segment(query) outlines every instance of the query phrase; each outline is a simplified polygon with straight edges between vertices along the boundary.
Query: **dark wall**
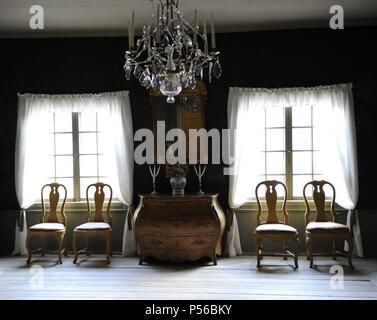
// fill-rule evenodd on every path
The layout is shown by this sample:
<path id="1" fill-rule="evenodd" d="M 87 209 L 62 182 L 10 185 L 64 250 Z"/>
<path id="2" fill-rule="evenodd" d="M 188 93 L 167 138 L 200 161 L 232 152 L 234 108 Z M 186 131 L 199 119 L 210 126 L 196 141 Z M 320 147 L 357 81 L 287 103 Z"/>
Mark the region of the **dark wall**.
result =
<path id="1" fill-rule="evenodd" d="M 227 105 L 228 87 L 233 86 L 258 87 L 280 87 L 325 85 L 346 82 L 353 82 L 357 128 L 360 194 L 358 208 L 363 209 L 376 209 L 375 198 L 377 191 L 377 171 L 376 160 L 377 146 L 373 141 L 377 108 L 377 51 L 375 43 L 377 36 L 377 27 L 369 28 L 348 28 L 336 31 L 328 29 L 315 30 L 275 31 L 223 34 L 217 36 L 223 70 L 223 76 L 208 86 L 208 102 L 206 110 L 206 129 L 227 127 Z M 45 93 L 49 94 L 66 93 L 92 93 L 108 91 L 129 90 L 135 131 L 140 128 L 152 128 L 152 117 L 148 104 L 147 92 L 134 81 L 126 83 L 123 71 L 124 53 L 128 39 L 118 38 L 86 38 L 84 39 L 14 39 L 0 40 L 0 198 L 0 211 L 18 210 L 18 206 L 14 185 L 14 151 L 17 117 L 17 92 Z M 228 180 L 222 173 L 222 166 L 209 166 L 203 182 L 205 191 L 212 192 L 220 192 L 222 205 L 226 208 Z M 151 181 L 147 167 L 135 165 L 134 177 L 135 204 L 137 200 L 137 193 L 151 192 Z M 170 191 L 168 181 L 161 173 L 158 179 L 158 188 L 162 191 Z M 188 191 L 194 191 L 197 185 L 194 175 L 191 171 L 187 187 Z M 1 227 L 0 238 L 9 241 L 9 233 Z M 5 225 L 2 221 L 10 215 L 0 215 L 0 225 Z M 0 247 L 0 253 L 8 250 Z"/>

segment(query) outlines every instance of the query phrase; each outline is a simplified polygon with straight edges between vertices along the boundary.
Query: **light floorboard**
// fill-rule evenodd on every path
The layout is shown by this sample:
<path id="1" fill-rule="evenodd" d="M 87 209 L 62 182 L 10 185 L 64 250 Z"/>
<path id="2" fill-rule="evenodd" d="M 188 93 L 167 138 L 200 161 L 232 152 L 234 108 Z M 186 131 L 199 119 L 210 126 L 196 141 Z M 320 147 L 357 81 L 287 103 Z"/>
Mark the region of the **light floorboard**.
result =
<path id="1" fill-rule="evenodd" d="M 0 300 L 17 299 L 65 299 L 69 300 L 84 299 L 141 299 L 146 300 L 157 299 L 176 300 L 183 299 L 188 300 L 199 299 L 213 300 L 278 299 L 294 300 L 301 299 L 377 299 L 377 260 L 354 259 L 355 269 L 350 269 L 344 259 L 334 261 L 328 258 L 317 258 L 315 269 L 310 269 L 306 257 L 300 257 L 298 270 L 294 270 L 290 260 L 285 261 L 280 258 L 264 258 L 262 270 L 257 270 L 255 257 L 249 256 L 219 259 L 217 267 L 204 261 L 194 263 L 178 264 L 163 263 L 156 261 L 150 261 L 139 267 L 137 258 L 113 257 L 110 265 L 106 265 L 102 257 L 97 256 L 85 258 L 79 264 L 73 265 L 71 257 L 65 258 L 62 265 L 56 263 L 56 259 L 51 256 L 34 259 L 30 266 L 25 265 L 25 257 L 0 258 Z M 342 282 L 334 281 L 334 274 L 329 271 L 333 265 L 339 265 L 345 277 Z"/>

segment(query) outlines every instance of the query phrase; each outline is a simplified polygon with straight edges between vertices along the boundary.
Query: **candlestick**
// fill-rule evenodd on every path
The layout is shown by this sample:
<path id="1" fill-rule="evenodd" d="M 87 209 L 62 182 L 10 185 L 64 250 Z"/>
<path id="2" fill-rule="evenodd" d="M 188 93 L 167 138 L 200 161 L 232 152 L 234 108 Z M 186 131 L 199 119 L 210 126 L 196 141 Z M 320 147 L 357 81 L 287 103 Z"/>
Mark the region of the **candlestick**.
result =
<path id="1" fill-rule="evenodd" d="M 156 178 L 160 171 L 160 165 L 156 166 L 154 163 L 153 168 L 150 164 L 149 166 L 149 170 L 152 177 L 153 188 L 152 195 L 158 194 L 156 190 L 156 184 L 155 186 Z"/>
<path id="2" fill-rule="evenodd" d="M 206 170 L 206 165 L 204 165 L 203 169 L 203 171 L 201 166 L 199 163 L 198 168 L 194 165 L 194 169 L 196 174 L 198 178 L 199 188 L 198 194 L 204 194 L 204 193 L 201 188 L 201 179 L 204 174 Z"/>
<path id="3" fill-rule="evenodd" d="M 193 34 L 193 46 L 196 47 L 197 45 L 197 9 L 195 9 L 194 27 Z"/>
<path id="4" fill-rule="evenodd" d="M 214 16 L 215 15 L 211 14 L 211 37 L 212 47 L 212 51 L 215 51 L 216 47 L 215 31 Z"/>
<path id="5" fill-rule="evenodd" d="M 207 34 L 207 28 L 206 21 L 203 21 L 203 30 L 204 46 L 205 54 L 208 54 L 208 49 Z"/>

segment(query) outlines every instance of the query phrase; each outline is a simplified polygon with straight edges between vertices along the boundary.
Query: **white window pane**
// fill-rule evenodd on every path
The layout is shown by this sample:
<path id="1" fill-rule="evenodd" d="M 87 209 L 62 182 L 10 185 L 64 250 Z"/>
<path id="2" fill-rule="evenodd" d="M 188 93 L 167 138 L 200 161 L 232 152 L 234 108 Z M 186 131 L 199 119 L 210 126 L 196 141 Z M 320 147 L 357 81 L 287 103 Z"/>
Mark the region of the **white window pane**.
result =
<path id="1" fill-rule="evenodd" d="M 279 107 L 270 107 L 266 108 L 266 127 L 285 127 L 285 108 Z"/>
<path id="2" fill-rule="evenodd" d="M 293 152 L 293 158 L 292 156 L 293 166 L 293 174 L 311 174 L 312 172 L 312 161 L 311 152 Z"/>
<path id="3" fill-rule="evenodd" d="M 57 178 L 57 183 L 59 183 L 65 186 L 67 190 L 67 199 L 73 199 L 74 197 L 74 191 L 73 184 L 74 186 L 73 178 L 59 178 L 58 180 Z M 63 200 L 64 195 L 64 191 L 61 187 L 60 192 L 60 199 Z"/>
<path id="4" fill-rule="evenodd" d="M 73 156 L 56 156 L 56 176 L 59 177 L 73 177 Z"/>
<path id="5" fill-rule="evenodd" d="M 65 154 L 66 155 L 73 154 L 73 149 L 72 134 L 70 133 L 65 133 L 61 134 L 56 134 L 55 137 L 55 150 L 57 155 L 61 155 Z"/>
<path id="6" fill-rule="evenodd" d="M 325 121 L 328 116 L 327 117 L 326 111 L 319 109 L 321 108 L 316 108 L 316 106 L 313 106 L 313 125 L 314 127 L 318 127 L 321 123 L 321 122 Z"/>
<path id="7" fill-rule="evenodd" d="M 311 129 L 309 128 L 293 128 L 292 131 L 292 146 L 293 150 L 311 150 L 312 146 L 311 139 Z"/>
<path id="8" fill-rule="evenodd" d="M 313 150 L 320 150 L 320 141 L 319 143 L 320 139 L 320 132 L 318 128 L 313 128 Z"/>
<path id="9" fill-rule="evenodd" d="M 80 158 L 80 176 L 97 176 L 97 156 L 95 155 L 81 155 Z"/>
<path id="10" fill-rule="evenodd" d="M 108 162 L 108 158 L 102 155 L 100 155 L 99 157 L 98 155 L 99 171 L 99 176 L 104 177 L 105 177 L 109 176 L 110 172 L 109 174 L 110 165 Z"/>
<path id="11" fill-rule="evenodd" d="M 105 135 L 102 133 L 98 133 L 98 153 L 102 153 L 102 154 L 106 153 L 106 151 L 108 147 L 109 142 L 107 140 L 106 142 Z"/>
<path id="12" fill-rule="evenodd" d="M 47 166 L 46 170 L 45 175 L 46 178 L 50 179 L 54 177 L 55 177 L 55 158 L 54 156 L 50 156 L 47 162 Z"/>
<path id="13" fill-rule="evenodd" d="M 313 152 L 313 168 L 314 172 L 313 173 L 317 175 L 319 174 L 323 174 L 325 171 L 326 160 L 327 161 L 329 160 L 327 159 L 323 159 L 323 157 L 322 153 L 318 152 Z"/>
<path id="14" fill-rule="evenodd" d="M 293 127 L 298 126 L 311 126 L 311 106 L 295 106 L 293 107 L 292 108 L 292 125 Z"/>
<path id="15" fill-rule="evenodd" d="M 267 151 L 272 151 L 285 150 L 285 129 L 266 129 L 266 147 Z"/>
<path id="16" fill-rule="evenodd" d="M 310 175 L 293 175 L 293 197 L 303 197 L 303 189 L 306 183 L 312 181 L 312 176 Z M 309 187 L 307 189 L 307 195 L 311 195 L 312 194 Z"/>
<path id="17" fill-rule="evenodd" d="M 41 186 L 42 189 L 42 186 L 46 184 L 50 184 L 55 182 L 55 178 L 49 178 L 51 177 L 47 178 L 43 180 L 43 184 Z"/>
<path id="18" fill-rule="evenodd" d="M 72 132 L 72 113 L 71 113 L 57 112 L 59 113 L 55 113 L 55 132 Z"/>
<path id="19" fill-rule="evenodd" d="M 266 156 L 267 160 L 267 166 L 266 170 L 267 174 L 284 174 L 285 172 L 285 153 L 283 152 L 267 152 Z"/>
<path id="20" fill-rule="evenodd" d="M 81 112 L 83 113 L 79 113 L 79 131 L 95 131 L 97 130 L 96 119 L 96 112 Z"/>
<path id="21" fill-rule="evenodd" d="M 79 146 L 80 154 L 96 154 L 97 152 L 97 140 L 96 133 L 80 133 L 79 136 Z"/>
<path id="22" fill-rule="evenodd" d="M 314 177 L 313 181 L 314 180 L 320 180 L 318 181 L 324 180 L 324 175 L 322 174 L 315 174 Z"/>
<path id="23" fill-rule="evenodd" d="M 55 134 L 53 133 L 49 135 L 48 141 L 47 144 L 48 142 L 49 155 L 54 155 L 55 153 Z"/>
<path id="24" fill-rule="evenodd" d="M 80 178 L 80 198 L 82 199 L 86 199 L 86 192 L 87 188 L 90 184 L 98 182 L 98 178 L 96 177 L 92 177 L 94 178 Z M 89 190 L 89 199 L 93 199 L 94 197 L 95 188 L 93 187 L 92 186 Z"/>

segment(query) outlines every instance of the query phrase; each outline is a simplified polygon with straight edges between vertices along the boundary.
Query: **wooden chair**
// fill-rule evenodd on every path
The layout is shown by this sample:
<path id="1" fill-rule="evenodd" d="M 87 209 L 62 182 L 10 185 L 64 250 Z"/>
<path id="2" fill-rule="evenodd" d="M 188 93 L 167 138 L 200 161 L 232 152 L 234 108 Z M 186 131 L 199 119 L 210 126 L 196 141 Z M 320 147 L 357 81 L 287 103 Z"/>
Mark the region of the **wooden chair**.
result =
<path id="1" fill-rule="evenodd" d="M 33 253 L 39 253 L 43 256 L 47 253 L 58 253 L 59 263 L 62 264 L 62 252 L 66 257 L 66 238 L 65 234 L 67 221 L 64 210 L 67 196 L 67 191 L 64 185 L 57 183 L 51 183 L 43 186 L 41 190 L 41 196 L 42 206 L 40 219 L 40 223 L 34 225 L 28 229 L 26 243 L 28 253 L 27 264 L 30 264 L 31 258 Z M 58 251 L 47 251 L 46 252 L 44 238 L 54 236 L 58 241 L 59 246 Z M 49 200 L 50 208 L 47 216 L 47 220 L 45 220 L 46 212 L 43 192 L 46 187 L 50 187 Z M 34 236 L 40 237 L 42 241 L 42 248 L 32 250 L 31 241 Z M 60 187 L 64 189 L 64 199 L 60 208 L 61 221 L 58 216 L 57 209 L 60 195 L 58 191 Z"/>
<path id="2" fill-rule="evenodd" d="M 327 255 L 325 254 L 313 254 L 313 250 L 312 250 L 314 239 L 323 239 L 332 240 L 332 251 L 331 255 L 335 261 L 337 256 L 348 256 L 349 267 L 353 268 L 352 262 L 353 242 L 353 231 L 345 225 L 335 222 L 335 214 L 336 216 L 335 207 L 335 187 L 329 182 L 323 180 L 321 181 L 314 180 L 314 181 L 309 182 L 304 186 L 303 191 L 306 209 L 305 215 L 306 235 L 307 257 L 310 262 L 310 268 L 313 268 L 313 257 Z M 314 221 L 310 222 L 309 220 L 311 211 L 308 200 L 306 196 L 306 189 L 310 184 L 313 188 L 313 198 L 316 209 L 316 213 Z M 332 190 L 333 195 L 332 195 L 330 212 L 331 214 L 331 221 L 328 221 L 326 214 L 325 207 L 326 196 L 323 187 L 328 184 Z M 337 251 L 335 246 L 338 239 L 344 240 L 348 242 L 349 248 L 348 254 L 342 253 Z"/>
<path id="3" fill-rule="evenodd" d="M 287 188 L 283 183 L 275 180 L 267 180 L 258 184 L 255 191 L 258 206 L 257 221 L 257 226 L 254 232 L 255 241 L 257 258 L 257 268 L 261 268 L 260 261 L 265 256 L 282 256 L 286 260 L 288 256 L 294 258 L 295 268 L 298 268 L 298 256 L 299 242 L 298 233 L 296 229 L 288 225 L 288 215 L 286 208 Z M 264 239 L 268 239 L 280 241 L 284 241 L 284 253 L 274 253 L 268 254 L 262 253 L 262 242 Z M 276 211 L 277 199 L 276 185 L 282 185 L 284 190 L 284 198 L 282 206 L 282 211 L 284 218 L 284 222 L 279 222 Z M 260 199 L 258 194 L 258 190 L 263 184 L 266 188 L 265 198 L 268 209 L 268 213 L 266 221 L 262 222 L 261 221 L 262 208 Z M 295 244 L 295 253 L 290 252 L 288 249 L 288 240 L 292 240 Z"/>
<path id="4" fill-rule="evenodd" d="M 112 189 L 110 185 L 99 182 L 88 186 L 86 191 L 87 207 L 88 212 L 87 219 L 88 222 L 80 225 L 75 228 L 73 234 L 73 248 L 75 257 L 73 263 L 76 263 L 79 254 L 85 254 L 89 256 L 91 252 L 88 245 L 88 238 L 96 236 L 100 236 L 106 240 L 106 258 L 108 265 L 110 262 L 110 257 L 112 254 L 111 250 L 112 232 L 111 223 L 112 225 L 112 219 L 110 209 L 112 198 Z M 92 222 L 91 215 L 91 210 L 89 200 L 89 190 L 91 187 L 95 187 L 94 199 L 95 209 L 94 217 Z M 76 240 L 80 235 L 84 235 L 86 240 L 86 248 L 77 252 Z M 106 187 L 110 190 L 110 195 L 106 211 L 106 220 L 104 219 L 103 208 L 105 197 L 104 187 Z"/>

